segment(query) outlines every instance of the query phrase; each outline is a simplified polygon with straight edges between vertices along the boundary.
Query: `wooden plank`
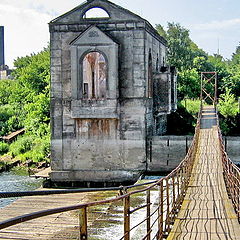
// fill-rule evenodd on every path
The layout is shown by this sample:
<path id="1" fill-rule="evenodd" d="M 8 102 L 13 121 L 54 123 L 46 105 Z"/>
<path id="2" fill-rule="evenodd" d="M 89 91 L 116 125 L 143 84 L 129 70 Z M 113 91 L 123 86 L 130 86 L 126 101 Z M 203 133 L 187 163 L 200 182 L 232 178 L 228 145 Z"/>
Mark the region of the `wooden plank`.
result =
<path id="1" fill-rule="evenodd" d="M 240 234 L 240 227 L 231 202 L 227 195 L 226 188 L 223 176 L 223 170 L 220 155 L 220 149 L 217 128 L 214 126 L 213 128 L 203 129 L 200 130 L 200 136 L 198 148 L 188 189 L 176 221 L 170 234 L 167 239 L 170 240 L 177 239 L 239 239 Z"/>

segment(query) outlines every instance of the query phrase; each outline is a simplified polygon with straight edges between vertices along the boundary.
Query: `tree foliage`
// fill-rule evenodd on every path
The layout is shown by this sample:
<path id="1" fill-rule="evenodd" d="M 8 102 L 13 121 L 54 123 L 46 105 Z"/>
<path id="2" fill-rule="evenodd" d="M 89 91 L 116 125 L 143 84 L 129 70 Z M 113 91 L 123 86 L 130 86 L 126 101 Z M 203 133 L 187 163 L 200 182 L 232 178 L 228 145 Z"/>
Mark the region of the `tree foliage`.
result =
<path id="1" fill-rule="evenodd" d="M 25 135 L 18 138 L 19 139 L 10 145 L 9 150 L 13 156 L 17 156 L 21 155 L 24 159 L 31 157 L 32 160 L 43 160 L 49 153 L 49 143 L 50 129 L 49 125 L 50 121 L 49 93 L 50 77 L 50 58 L 49 49 L 45 48 L 44 50 L 38 53 L 16 59 L 14 63 L 15 69 L 13 72 L 14 80 L 6 80 L 0 81 L 0 136 L 6 135 L 14 131 L 24 127 L 26 131 Z"/>
<path id="2" fill-rule="evenodd" d="M 237 131 L 237 127 L 240 123 L 237 120 L 237 100 L 240 96 L 240 43 L 237 47 L 230 60 L 225 60 L 221 55 L 217 54 L 209 55 L 197 46 L 190 38 L 189 30 L 177 23 L 168 23 L 166 30 L 160 24 L 156 25 L 156 29 L 161 36 L 165 37 L 168 42 L 168 64 L 177 67 L 178 71 L 178 96 L 179 100 L 186 99 L 198 99 L 200 96 L 200 72 L 217 72 L 218 85 L 217 83 L 218 98 L 220 95 L 219 104 L 220 112 L 222 113 L 220 122 L 224 129 L 224 133 L 232 133 L 233 128 Z M 209 92 L 214 92 L 214 88 L 211 84 L 207 84 L 206 87 Z"/>
<path id="3" fill-rule="evenodd" d="M 227 88 L 225 93 L 220 95 L 219 101 L 218 108 L 220 112 L 225 118 L 228 117 L 233 117 L 237 115 L 238 111 L 238 103 L 236 102 L 234 94 L 231 93 L 230 89 Z"/>

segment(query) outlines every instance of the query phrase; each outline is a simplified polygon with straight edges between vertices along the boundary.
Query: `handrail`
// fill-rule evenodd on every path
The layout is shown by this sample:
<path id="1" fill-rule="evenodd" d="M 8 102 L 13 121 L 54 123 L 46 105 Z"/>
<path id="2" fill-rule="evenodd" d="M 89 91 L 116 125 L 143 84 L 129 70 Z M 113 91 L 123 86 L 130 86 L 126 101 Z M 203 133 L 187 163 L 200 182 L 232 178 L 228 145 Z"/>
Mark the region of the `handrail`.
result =
<path id="1" fill-rule="evenodd" d="M 86 188 L 74 189 L 54 190 L 44 190 L 30 191 L 10 192 L 0 192 L 0 198 L 10 198 L 14 197 L 33 196 L 40 196 L 47 195 L 60 194 L 79 193 L 86 192 L 84 193 L 91 192 L 97 192 L 112 191 L 117 190 L 121 191 L 125 189 L 130 189 L 138 187 L 152 184 L 157 182 L 157 180 L 153 181 L 144 183 L 126 186 L 113 187 L 101 188 Z"/>
<path id="2" fill-rule="evenodd" d="M 219 136 L 220 148 L 221 155 L 223 168 L 223 174 L 228 194 L 231 200 L 235 211 L 237 215 L 238 221 L 240 224 L 240 170 L 231 160 L 228 156 L 225 150 L 225 147 L 222 135 L 220 128 L 219 119 L 217 119 L 218 132 Z"/>
<path id="3" fill-rule="evenodd" d="M 0 222 L 0 229 L 2 229 L 16 224 L 52 214 L 75 210 L 79 210 L 80 236 L 81 240 L 88 238 L 88 209 L 94 206 L 109 204 L 112 204 L 118 202 L 122 203 L 122 207 L 124 222 L 124 235 L 118 239 L 129 240 L 132 230 L 144 223 L 146 226 L 146 231 L 141 239 L 145 239 L 149 240 L 154 239 L 165 239 L 171 231 L 171 227 L 181 207 L 190 179 L 192 169 L 197 149 L 200 126 L 200 118 L 198 118 L 197 125 L 195 129 L 195 134 L 192 143 L 186 156 L 176 168 L 169 174 L 165 177 L 155 181 L 147 183 L 123 187 L 106 188 L 98 189 L 84 189 L 84 191 L 97 191 L 120 190 L 120 196 L 110 199 L 81 204 L 59 208 L 55 208 L 27 214 Z M 32 192 L 22 192 L 17 196 L 26 196 L 27 193 L 34 195 L 61 194 L 77 192 L 81 192 L 81 189 L 74 190 L 40 191 Z M 131 199 L 139 193 L 146 193 L 146 203 L 141 206 L 135 207 L 131 206 Z M 134 225 L 131 222 L 131 215 L 143 209 L 146 209 L 146 218 L 138 223 Z M 151 191 L 156 190 L 158 187 L 159 201 L 158 207 L 154 209 L 151 200 Z M 13 195 L 13 193 L 0 193 L 0 196 L 8 197 Z M 136 187 L 145 187 L 139 190 L 139 189 L 129 192 L 128 190 Z"/>

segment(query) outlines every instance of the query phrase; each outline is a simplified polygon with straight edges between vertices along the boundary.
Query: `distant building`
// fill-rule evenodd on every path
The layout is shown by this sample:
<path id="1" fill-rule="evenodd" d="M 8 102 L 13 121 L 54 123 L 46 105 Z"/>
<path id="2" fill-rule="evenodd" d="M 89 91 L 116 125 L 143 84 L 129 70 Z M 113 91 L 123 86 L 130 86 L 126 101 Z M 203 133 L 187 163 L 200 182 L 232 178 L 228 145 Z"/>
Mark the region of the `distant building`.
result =
<path id="1" fill-rule="evenodd" d="M 166 66 L 167 41 L 158 34 L 148 21 L 133 13 L 121 7 L 106 0 L 88 0 L 88 1 L 50 22 L 51 76 L 51 159 L 51 181 L 56 182 L 105 183 L 116 184 L 136 181 L 142 172 L 151 171 L 158 171 L 161 161 L 153 148 L 153 135 L 161 135 L 166 132 L 167 114 L 176 110 L 176 73 L 175 68 Z M 101 10 L 103 15 L 91 15 L 96 9 Z"/>
<path id="2" fill-rule="evenodd" d="M 7 65 L 2 65 L 0 68 L 0 80 L 5 79 L 12 79 L 11 72 L 12 74 L 12 70 L 10 69 L 9 68 Z"/>

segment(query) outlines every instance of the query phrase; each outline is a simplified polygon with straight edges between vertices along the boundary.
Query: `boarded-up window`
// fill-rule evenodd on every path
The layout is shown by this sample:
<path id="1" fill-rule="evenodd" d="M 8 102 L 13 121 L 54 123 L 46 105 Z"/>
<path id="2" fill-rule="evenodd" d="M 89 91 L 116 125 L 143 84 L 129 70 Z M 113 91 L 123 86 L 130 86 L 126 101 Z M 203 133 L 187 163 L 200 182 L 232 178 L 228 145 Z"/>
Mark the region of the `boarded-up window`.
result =
<path id="1" fill-rule="evenodd" d="M 86 55 L 83 60 L 83 98 L 88 99 L 104 99 L 106 98 L 106 94 L 107 86 L 106 88 L 107 74 L 107 65 L 105 57 L 100 53 L 98 52 L 91 52 L 87 54 Z"/>
<path id="2" fill-rule="evenodd" d="M 117 138 L 117 134 L 118 120 L 116 119 L 78 119 L 76 120 L 77 124 L 77 136 L 81 138 L 82 139 L 115 139 Z"/>

